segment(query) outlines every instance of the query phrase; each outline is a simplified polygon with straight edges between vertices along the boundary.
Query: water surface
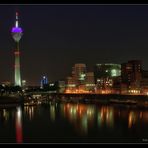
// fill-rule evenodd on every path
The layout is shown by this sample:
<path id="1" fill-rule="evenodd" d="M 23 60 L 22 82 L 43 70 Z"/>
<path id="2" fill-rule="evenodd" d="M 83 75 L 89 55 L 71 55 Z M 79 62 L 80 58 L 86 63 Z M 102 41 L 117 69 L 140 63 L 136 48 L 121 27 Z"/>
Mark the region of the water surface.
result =
<path id="1" fill-rule="evenodd" d="M 148 109 L 140 109 L 135 106 L 110 105 L 96 104 L 66 103 L 60 103 L 50 102 L 44 105 L 26 106 L 20 106 L 12 107 L 0 108 L 0 143 L 144 143 L 148 142 Z"/>

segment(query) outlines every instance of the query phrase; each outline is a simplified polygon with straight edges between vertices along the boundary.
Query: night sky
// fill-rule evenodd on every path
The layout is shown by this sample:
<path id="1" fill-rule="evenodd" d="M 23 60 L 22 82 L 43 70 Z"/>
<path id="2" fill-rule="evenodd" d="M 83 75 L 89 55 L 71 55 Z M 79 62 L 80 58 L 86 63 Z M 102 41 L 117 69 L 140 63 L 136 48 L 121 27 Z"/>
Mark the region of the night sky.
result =
<path id="1" fill-rule="evenodd" d="M 143 60 L 143 68 L 148 70 L 148 5 L 17 5 L 0 5 L 0 82 L 7 81 L 14 81 L 14 53 L 15 44 L 11 36 L 10 30 L 14 26 L 15 18 L 15 11 L 18 11 L 20 15 L 19 17 L 20 25 L 24 31 L 23 37 L 20 42 L 21 60 L 21 71 L 22 79 L 26 79 L 29 85 L 39 85 L 40 83 L 41 76 L 46 75 L 50 81 L 58 80 L 66 77 L 71 74 L 72 66 L 76 63 L 86 63 L 89 71 L 93 70 L 93 66 L 97 63 L 122 63 L 134 59 Z"/>

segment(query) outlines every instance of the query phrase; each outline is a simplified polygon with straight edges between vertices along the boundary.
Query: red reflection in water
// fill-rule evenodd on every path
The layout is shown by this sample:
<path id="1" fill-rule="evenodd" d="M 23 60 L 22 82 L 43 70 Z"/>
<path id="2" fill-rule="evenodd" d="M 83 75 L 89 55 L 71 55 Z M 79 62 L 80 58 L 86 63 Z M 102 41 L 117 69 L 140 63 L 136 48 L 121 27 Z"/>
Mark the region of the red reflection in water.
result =
<path id="1" fill-rule="evenodd" d="M 16 117 L 16 142 L 18 143 L 22 143 L 23 142 L 22 129 L 22 120 L 21 122 L 22 116 L 22 111 L 20 107 L 17 108 Z"/>

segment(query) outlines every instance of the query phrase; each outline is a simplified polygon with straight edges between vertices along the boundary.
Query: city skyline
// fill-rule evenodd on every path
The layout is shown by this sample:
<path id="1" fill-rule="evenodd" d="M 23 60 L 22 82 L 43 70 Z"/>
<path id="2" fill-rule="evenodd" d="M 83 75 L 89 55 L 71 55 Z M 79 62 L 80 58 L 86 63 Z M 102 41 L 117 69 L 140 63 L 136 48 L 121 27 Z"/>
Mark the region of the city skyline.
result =
<path id="1" fill-rule="evenodd" d="M 14 61 L 13 56 L 14 48 L 13 50 L 14 44 L 10 34 L 10 30 L 14 23 L 14 15 L 17 9 L 20 14 L 20 23 L 25 32 L 20 46 L 21 50 L 21 67 L 22 79 L 26 79 L 29 84 L 34 85 L 40 84 L 40 79 L 44 74 L 48 77 L 49 81 L 53 81 L 67 77 L 71 72 L 71 67 L 76 63 L 85 63 L 91 71 L 94 65 L 98 63 L 123 63 L 129 60 L 136 59 L 143 61 L 144 69 L 148 69 L 148 61 L 147 56 L 145 53 L 148 48 L 147 40 L 148 28 L 148 5 L 140 6 L 126 6 L 92 5 L 23 5 L 4 5 L 0 5 L 1 21 L 0 29 L 1 31 L 1 35 L 0 40 L 2 41 L 0 45 L 1 55 L 0 65 L 1 69 L 1 74 L 0 81 L 9 81 L 13 82 L 13 65 Z"/>

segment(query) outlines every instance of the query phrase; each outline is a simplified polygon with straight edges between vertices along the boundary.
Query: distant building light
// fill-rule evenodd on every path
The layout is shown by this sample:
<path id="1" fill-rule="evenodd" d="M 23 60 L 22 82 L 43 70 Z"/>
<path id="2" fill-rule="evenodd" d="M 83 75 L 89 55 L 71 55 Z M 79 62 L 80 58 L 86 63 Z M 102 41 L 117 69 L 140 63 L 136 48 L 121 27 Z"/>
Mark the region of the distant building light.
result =
<path id="1" fill-rule="evenodd" d="M 95 86 L 95 84 L 86 84 L 86 86 Z"/>
<path id="2" fill-rule="evenodd" d="M 79 79 L 80 80 L 84 80 L 86 75 L 84 74 L 80 74 Z"/>
<path id="3" fill-rule="evenodd" d="M 97 78 L 97 82 L 100 82 L 102 80 L 98 79 Z"/>
<path id="4" fill-rule="evenodd" d="M 111 72 L 111 76 L 113 77 L 118 75 L 117 72 L 117 70 L 116 69 L 112 69 Z"/>
<path id="5" fill-rule="evenodd" d="M 75 87 L 77 85 L 73 84 L 67 84 L 67 87 Z"/>
<path id="6" fill-rule="evenodd" d="M 42 86 L 48 84 L 48 80 L 46 76 L 43 76 L 41 80 L 41 87 L 44 87 Z"/>
<path id="7" fill-rule="evenodd" d="M 22 80 L 22 83 L 26 83 L 26 80 Z"/>

